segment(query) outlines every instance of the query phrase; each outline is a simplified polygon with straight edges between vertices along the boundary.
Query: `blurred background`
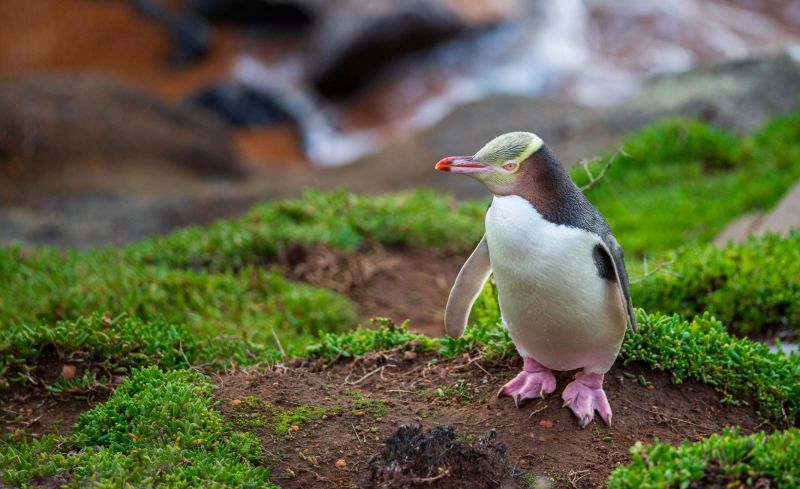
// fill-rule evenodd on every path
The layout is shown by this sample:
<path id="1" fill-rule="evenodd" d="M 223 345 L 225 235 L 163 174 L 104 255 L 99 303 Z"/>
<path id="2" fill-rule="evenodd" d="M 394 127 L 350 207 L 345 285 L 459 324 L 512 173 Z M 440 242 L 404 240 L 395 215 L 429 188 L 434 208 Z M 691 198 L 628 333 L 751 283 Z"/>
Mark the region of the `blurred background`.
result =
<path id="1" fill-rule="evenodd" d="M 666 115 L 696 116 L 738 133 L 748 133 L 774 114 L 798 109 L 800 79 L 800 0 L 677 0 L 673 2 L 589 0 L 195 0 L 0 0 L 0 242 L 86 247 L 125 242 L 185 225 L 241 214 L 254 202 L 299 194 L 306 187 L 344 187 L 368 194 L 421 186 L 435 186 L 464 198 L 485 195 L 471 180 L 436 175 L 431 167 L 443 155 L 471 153 L 493 136 L 509 130 L 528 130 L 540 134 L 568 164 L 617 147 L 623 135 Z"/>

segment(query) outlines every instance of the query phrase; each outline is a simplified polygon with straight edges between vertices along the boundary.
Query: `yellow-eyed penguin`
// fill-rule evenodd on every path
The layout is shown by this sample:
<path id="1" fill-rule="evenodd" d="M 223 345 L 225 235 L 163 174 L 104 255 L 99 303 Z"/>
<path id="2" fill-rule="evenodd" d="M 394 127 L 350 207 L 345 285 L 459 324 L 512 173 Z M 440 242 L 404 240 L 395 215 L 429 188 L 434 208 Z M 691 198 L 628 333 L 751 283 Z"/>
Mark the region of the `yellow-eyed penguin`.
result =
<path id="1" fill-rule="evenodd" d="M 607 424 L 611 425 L 612 411 L 602 387 L 604 375 L 613 364 L 620 348 L 627 325 L 635 332 L 636 321 L 631 304 L 628 279 L 622 251 L 603 216 L 586 198 L 548 147 L 535 133 L 513 132 L 499 136 L 488 143 L 473 156 L 453 156 L 442 159 L 434 168 L 439 171 L 467 174 L 485 185 L 495 195 L 485 217 L 485 235 L 463 266 L 450 293 L 445 314 L 446 332 L 457 338 L 463 333 L 471 307 L 491 273 L 495 277 L 501 314 L 513 341 L 524 361 L 524 370 L 503 387 L 498 394 L 512 396 L 518 407 L 522 401 L 554 392 L 556 384 L 552 370 L 562 371 L 582 369 L 562 393 L 563 404 L 570 407 L 583 428 L 593 419 L 595 409 Z"/>

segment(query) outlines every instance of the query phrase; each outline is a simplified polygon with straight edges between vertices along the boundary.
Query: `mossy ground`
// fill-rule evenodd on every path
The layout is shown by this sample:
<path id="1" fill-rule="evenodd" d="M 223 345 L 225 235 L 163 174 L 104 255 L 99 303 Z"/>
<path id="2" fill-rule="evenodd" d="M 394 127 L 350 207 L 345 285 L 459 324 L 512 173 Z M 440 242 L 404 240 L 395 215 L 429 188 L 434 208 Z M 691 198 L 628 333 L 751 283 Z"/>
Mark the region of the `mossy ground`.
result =
<path id="1" fill-rule="evenodd" d="M 490 281 L 475 307 L 467 334 L 458 340 L 429 338 L 389 324 L 375 330 L 350 331 L 359 320 L 354 304 L 340 293 L 285 278 L 278 265 L 297 247 L 323 246 L 356 252 L 369 245 L 435 249 L 465 255 L 480 237 L 486 202 L 459 202 L 426 190 L 379 197 L 363 197 L 340 192 L 310 192 L 302 198 L 260 205 L 242 218 L 184 230 L 124 247 L 78 252 L 12 247 L 0 249 L 0 388 L 25 385 L 71 396 L 124 381 L 107 402 L 85 413 L 72 433 L 42 438 L 4 441 L 0 455 L 0 476 L 5 484 L 57 482 L 75 486 L 120 484 L 183 486 L 202 479 L 210 484 L 247 486 L 271 480 L 261 447 L 252 436 L 235 431 L 263 429 L 284 438 L 331 415 L 381 419 L 394 409 L 383 397 L 365 396 L 357 389 L 328 405 L 281 406 L 240 399 L 254 414 L 232 428 L 220 417 L 209 380 L 189 367 L 211 372 L 248 365 L 268 365 L 290 356 L 324 364 L 381 350 L 408 350 L 451 362 L 464 356 L 499 361 L 515 356 L 513 346 L 500 326 L 495 295 Z M 787 239 L 769 238 L 719 250 L 706 244 L 739 214 L 769 207 L 800 177 L 800 113 L 774 120 L 750 136 L 739 138 L 694 121 L 668 120 L 650 126 L 627 139 L 622 154 L 604 156 L 589 166 L 595 172 L 613 157 L 605 178 L 586 192 L 608 219 L 629 257 L 635 301 L 651 313 L 639 312 L 643 334 L 627 337 L 621 359 L 644 362 L 652 369 L 670 371 L 674 381 L 697 381 L 712 385 L 726 402 L 750 402 L 764 421 L 780 427 L 797 423 L 800 376 L 799 358 L 772 353 L 764 346 L 732 336 L 709 314 L 690 321 L 671 314 L 699 315 L 709 310 L 734 331 L 746 333 L 798 327 L 797 234 Z M 480 388 L 453 377 L 433 386 L 415 386 L 415 396 L 431 404 L 453 401 L 465 407 L 485 398 Z M 76 367 L 76 375 L 42 371 L 43 360 L 52 357 Z M 670 264 L 670 268 L 644 275 L 643 261 Z M 796 438 L 788 431 L 779 446 L 795 447 Z M 683 453 L 704 468 L 707 463 L 688 448 Z M 579 167 L 572 172 L 579 185 L 587 179 Z M 367 425 L 355 430 L 356 436 L 373 433 Z M 663 469 L 654 464 L 638 471 L 655 473 Z M 696 480 L 690 470 L 674 480 Z M 761 470 L 768 463 L 759 458 L 753 470 Z"/>

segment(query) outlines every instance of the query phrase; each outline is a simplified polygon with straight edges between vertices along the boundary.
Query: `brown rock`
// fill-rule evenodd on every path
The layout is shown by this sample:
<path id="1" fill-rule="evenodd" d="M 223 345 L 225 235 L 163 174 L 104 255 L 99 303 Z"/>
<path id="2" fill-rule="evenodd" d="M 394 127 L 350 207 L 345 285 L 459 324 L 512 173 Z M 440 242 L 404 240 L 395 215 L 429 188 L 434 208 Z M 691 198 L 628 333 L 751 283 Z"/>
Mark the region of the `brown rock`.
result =
<path id="1" fill-rule="evenodd" d="M 227 125 L 206 112 L 165 102 L 152 94 L 107 77 L 84 75 L 79 76 L 50 75 L 12 78 L 0 81 L 0 174 L 6 177 L 37 177 L 77 166 L 86 173 L 103 170 L 113 176 L 113 170 L 135 164 L 148 163 L 157 167 L 171 166 L 204 175 L 236 176 L 243 173 L 235 154 Z"/>
<path id="2" fill-rule="evenodd" d="M 77 369 L 75 365 L 67 364 L 66 364 L 62 366 L 62 375 L 65 379 L 69 380 L 74 379 L 77 373 Z"/>
<path id="3" fill-rule="evenodd" d="M 433 0 L 372 0 L 365 2 L 358 0 L 339 0 L 328 3 L 329 7 L 313 37 L 309 47 L 309 69 L 312 82 L 320 93 L 333 98 L 347 96 L 359 89 L 381 69 L 406 54 L 426 48 L 453 37 L 463 30 L 464 25 L 458 15 L 447 7 Z"/>
<path id="4" fill-rule="evenodd" d="M 786 235 L 791 229 L 800 229 L 800 183 L 797 183 L 770 212 L 763 214 L 756 213 L 744 215 L 729 225 L 715 240 L 715 244 L 722 247 L 729 242 L 742 242 L 750 236 L 759 236 L 769 233 L 781 234 Z"/>

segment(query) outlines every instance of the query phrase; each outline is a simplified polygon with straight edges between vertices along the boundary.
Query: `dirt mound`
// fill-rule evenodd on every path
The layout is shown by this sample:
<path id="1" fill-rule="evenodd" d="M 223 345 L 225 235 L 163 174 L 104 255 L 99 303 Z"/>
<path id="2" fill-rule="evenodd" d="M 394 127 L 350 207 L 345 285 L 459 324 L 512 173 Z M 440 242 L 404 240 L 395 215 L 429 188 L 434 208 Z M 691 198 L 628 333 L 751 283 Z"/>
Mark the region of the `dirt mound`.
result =
<path id="1" fill-rule="evenodd" d="M 423 429 L 453 425 L 466 443 L 494 428 L 497 442 L 507 446 L 506 458 L 525 481 L 543 477 L 559 487 L 603 487 L 609 473 L 619 464 L 630 460 L 628 448 L 641 439 L 645 444 L 657 438 L 670 443 L 701 439 L 732 425 L 739 425 L 746 434 L 762 428 L 753 407 L 724 405 L 712 387 L 691 380 L 675 386 L 668 372 L 656 372 L 643 364 L 617 365 L 607 374 L 604 386 L 614 413 L 614 426 L 608 427 L 596 420 L 585 429 L 580 429 L 572 413 L 560 405 L 560 390 L 573 378 L 570 373 L 557 373 L 558 391 L 546 399 L 534 401 L 517 409 L 510 398 L 496 399 L 497 390 L 522 368 L 519 359 L 498 363 L 490 362 L 476 354 L 445 361 L 437 354 L 419 354 L 412 345 L 347 363 L 341 362 L 320 370 L 320 366 L 308 363 L 294 367 L 278 367 L 265 371 L 242 371 L 217 378 L 219 408 L 236 429 L 252 432 L 262 439 L 274 480 L 284 488 L 307 487 L 351 487 L 369 475 L 368 462 L 375 456 L 385 461 L 386 439 L 392 440 L 400 425 L 415 423 Z M 264 404 L 289 411 L 305 407 L 325 412 L 280 434 L 260 418 Z M 414 463 L 413 477 L 439 476 Z M 431 485 L 444 482 L 445 476 Z"/>
<path id="2" fill-rule="evenodd" d="M 386 446 L 379 456 L 374 457 L 368 462 L 366 471 L 360 483 L 361 487 L 398 488 L 428 487 L 435 482 L 438 488 L 456 488 L 460 489 L 494 487 L 513 487 L 512 470 L 505 460 L 506 448 L 502 443 L 493 442 L 497 432 L 490 430 L 473 445 L 459 439 L 454 428 L 450 426 L 438 426 L 424 432 L 419 425 L 401 425 L 395 434 L 384 440 Z"/>
<path id="3" fill-rule="evenodd" d="M 366 319 L 376 316 L 388 317 L 399 323 L 407 319 L 411 320 L 410 326 L 413 330 L 434 336 L 440 336 L 444 333 L 443 322 L 444 309 L 450 289 L 466 257 L 460 254 L 450 254 L 428 249 L 384 248 L 376 244 L 358 252 L 337 250 L 321 245 L 309 247 L 295 246 L 280 257 L 280 269 L 290 278 L 335 290 L 346 295 L 358 305 L 362 316 Z"/>

